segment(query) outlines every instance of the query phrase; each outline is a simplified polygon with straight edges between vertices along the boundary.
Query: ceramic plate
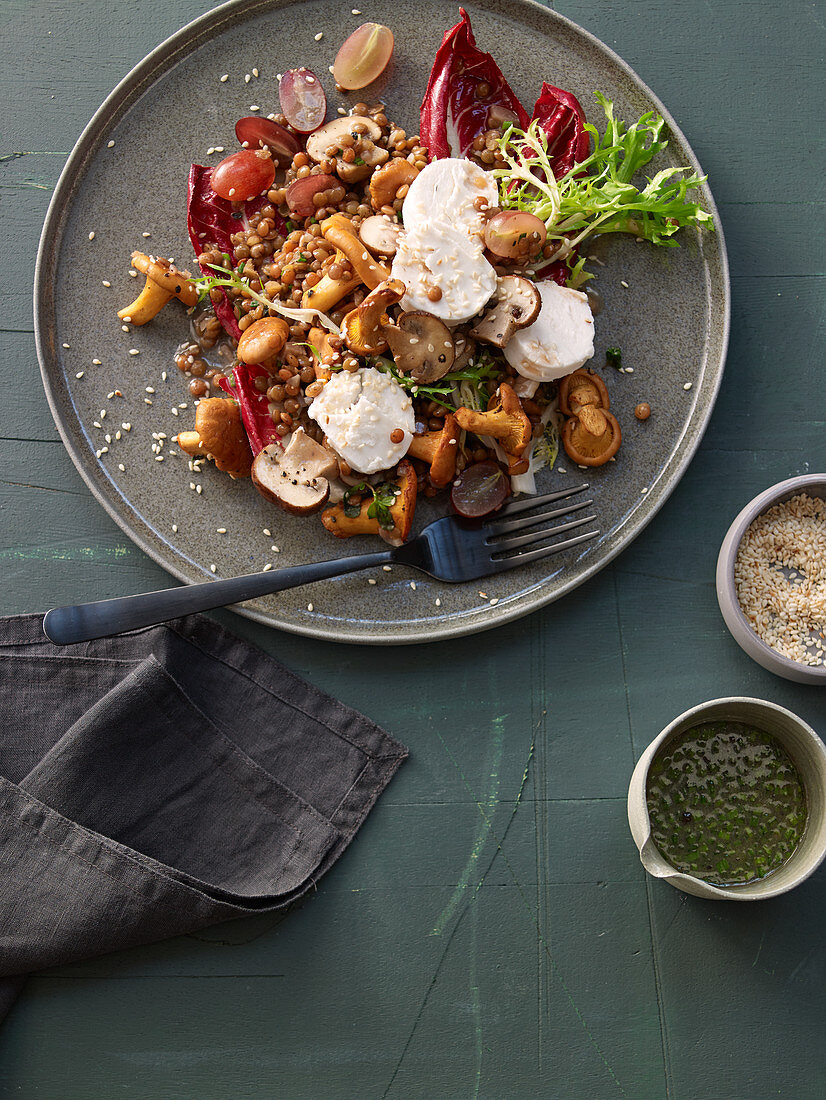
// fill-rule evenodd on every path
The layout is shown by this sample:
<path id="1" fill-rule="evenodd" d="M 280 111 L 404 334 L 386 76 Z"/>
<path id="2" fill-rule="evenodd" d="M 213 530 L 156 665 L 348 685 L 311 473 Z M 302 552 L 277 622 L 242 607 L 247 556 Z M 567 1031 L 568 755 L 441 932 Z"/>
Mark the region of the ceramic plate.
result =
<path id="1" fill-rule="evenodd" d="M 192 262 L 185 226 L 186 181 L 190 162 L 217 163 L 216 146 L 235 149 L 234 122 L 256 105 L 263 114 L 278 110 L 276 73 L 306 64 L 324 79 L 331 113 L 368 93 L 336 94 L 328 68 L 342 39 L 366 18 L 386 19 L 397 36 L 393 71 L 381 92 L 391 118 L 411 132 L 418 132 L 418 108 L 443 31 L 458 21 L 458 5 L 436 0 L 353 16 L 348 0 L 237 0 L 201 17 L 163 43 L 128 75 L 89 122 L 61 176 L 45 223 L 36 271 L 35 309 L 38 349 L 46 391 L 65 444 L 84 479 L 111 516 L 134 541 L 177 578 L 188 583 L 363 551 L 368 539 L 342 543 L 326 535 L 317 519 L 294 519 L 264 501 L 249 483 L 234 482 L 210 468 L 195 478 L 180 455 L 154 460 L 153 432 L 172 437 L 195 420 L 191 398 L 172 358 L 176 346 L 188 334 L 185 313 L 175 302 L 146 327 L 124 333 L 115 312 L 133 299 L 136 283 L 128 274 L 130 251 L 140 248 Z M 681 233 L 681 248 L 660 249 L 623 237 L 600 249 L 597 284 L 605 305 L 596 321 L 596 367 L 604 366 L 606 346 L 621 346 L 629 375 L 602 369 L 625 437 L 617 461 L 588 473 L 602 534 L 598 539 L 542 563 L 477 583 L 449 587 L 403 569 L 358 574 L 258 600 L 237 610 L 264 623 L 301 634 L 354 642 L 415 642 L 467 634 L 516 618 L 559 598 L 602 568 L 636 536 L 666 500 L 687 467 L 709 418 L 722 373 L 728 332 L 729 292 L 724 240 L 716 234 Z M 613 51 L 564 18 L 530 1 L 486 0 L 468 5 L 478 45 L 492 54 L 529 111 L 544 80 L 575 92 L 591 120 L 602 119 L 594 89 L 613 99 L 619 117 L 629 121 L 652 109 L 665 116 L 671 141 L 662 165 L 700 165 L 662 104 Z M 564 457 L 539 483 L 543 490 L 581 482 L 584 475 Z M 654 412 L 646 424 L 634 420 L 633 407 L 647 400 Z M 440 510 L 425 501 L 415 519 L 422 526 Z M 708 189 L 701 198 L 720 224 Z"/>

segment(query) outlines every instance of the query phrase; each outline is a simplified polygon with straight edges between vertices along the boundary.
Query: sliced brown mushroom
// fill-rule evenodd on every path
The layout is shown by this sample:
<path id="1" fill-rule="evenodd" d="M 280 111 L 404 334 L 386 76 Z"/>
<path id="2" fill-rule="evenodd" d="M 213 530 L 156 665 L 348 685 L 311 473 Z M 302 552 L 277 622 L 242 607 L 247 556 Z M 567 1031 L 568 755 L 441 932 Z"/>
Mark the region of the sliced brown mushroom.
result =
<path id="1" fill-rule="evenodd" d="M 385 310 L 400 301 L 405 292 L 405 286 L 399 279 L 388 279 L 370 292 L 360 305 L 346 314 L 341 324 L 341 334 L 348 348 L 358 355 L 376 355 L 387 349 L 385 333 L 391 326 L 386 321 Z"/>
<path id="2" fill-rule="evenodd" d="M 441 378 L 451 370 L 455 356 L 454 342 L 449 329 L 441 320 L 425 312 L 413 311 L 400 314 L 396 324 L 383 326 L 383 335 L 392 352 L 397 367 L 402 373 L 410 375 L 417 383 L 428 384 Z"/>
<path id="3" fill-rule="evenodd" d="M 195 430 L 178 433 L 176 440 L 178 446 L 186 453 L 192 456 L 205 456 L 213 459 L 217 468 L 234 478 L 249 477 L 253 458 L 248 438 L 244 429 L 239 408 L 234 400 L 222 398 L 204 398 L 197 404 Z"/>
<path id="4" fill-rule="evenodd" d="M 378 214 L 366 218 L 361 224 L 358 230 L 359 238 L 366 248 L 373 252 L 383 256 L 392 256 L 396 252 L 398 240 L 403 228 L 400 223 L 383 214 Z"/>
<path id="5" fill-rule="evenodd" d="M 468 365 L 475 353 L 476 349 L 476 342 L 469 336 L 460 332 L 456 331 L 453 333 L 455 352 L 455 357 L 453 365 L 451 369 L 455 371 L 461 370 Z"/>
<path id="6" fill-rule="evenodd" d="M 535 321 L 539 314 L 541 306 L 541 297 L 534 283 L 522 276 L 509 275 L 502 277 L 498 280 L 495 304 L 471 330 L 471 334 L 480 340 L 503 350 L 516 331 L 527 327 Z"/>
<path id="7" fill-rule="evenodd" d="M 292 433 L 286 449 L 274 444 L 263 449 L 253 461 L 251 473 L 253 483 L 262 495 L 292 514 L 305 515 L 320 510 L 328 500 L 330 492 L 330 479 L 335 476 L 338 466 L 334 456 L 304 432 L 301 427 Z"/>
<path id="8" fill-rule="evenodd" d="M 363 498 L 358 515 L 347 516 L 344 503 L 339 503 L 322 513 L 322 522 L 326 529 L 339 538 L 347 538 L 361 534 L 377 534 L 392 545 L 401 545 L 409 536 L 415 510 L 418 485 L 415 468 L 408 460 L 402 460 L 398 466 L 396 475 L 392 483 L 398 491 L 389 512 L 395 524 L 389 529 L 382 527 L 377 516 L 368 515 L 373 499 L 369 493 Z"/>
<path id="9" fill-rule="evenodd" d="M 173 297 L 177 297 L 188 307 L 194 306 L 198 299 L 198 293 L 193 283 L 187 274 L 176 270 L 167 260 L 146 255 L 136 251 L 131 258 L 133 267 L 146 276 L 145 285 L 138 297 L 129 305 L 118 311 L 119 318 L 128 323 L 138 326 L 145 324 L 155 316 Z"/>
<path id="10" fill-rule="evenodd" d="M 349 135 L 350 146 L 362 136 L 366 136 L 373 143 L 381 139 L 381 128 L 373 119 L 362 115 L 352 115 L 334 119 L 307 137 L 306 148 L 307 155 L 318 164 L 333 159 L 335 170 L 340 179 L 347 183 L 356 182 L 367 178 L 376 166 L 387 161 L 389 157 L 388 151 L 377 146 L 363 149 L 357 159 L 361 164 L 344 160 L 341 139 Z"/>
<path id="11" fill-rule="evenodd" d="M 567 416 L 576 416 L 580 409 L 589 405 L 609 409 L 610 399 L 607 388 L 601 378 L 590 370 L 578 369 L 560 380 L 558 398 L 560 412 Z"/>
<path id="12" fill-rule="evenodd" d="M 609 461 L 618 451 L 621 441 L 621 430 L 616 418 L 608 410 L 592 405 L 584 405 L 577 415 L 567 419 L 562 431 L 562 440 L 565 451 L 572 460 L 582 466 L 600 466 Z"/>
<path id="13" fill-rule="evenodd" d="M 443 429 L 427 432 L 422 435 L 413 437 L 407 455 L 427 462 L 430 466 L 429 475 L 432 485 L 438 488 L 446 486 L 456 473 L 456 462 L 460 430 L 454 414 L 450 413 L 445 417 Z"/>

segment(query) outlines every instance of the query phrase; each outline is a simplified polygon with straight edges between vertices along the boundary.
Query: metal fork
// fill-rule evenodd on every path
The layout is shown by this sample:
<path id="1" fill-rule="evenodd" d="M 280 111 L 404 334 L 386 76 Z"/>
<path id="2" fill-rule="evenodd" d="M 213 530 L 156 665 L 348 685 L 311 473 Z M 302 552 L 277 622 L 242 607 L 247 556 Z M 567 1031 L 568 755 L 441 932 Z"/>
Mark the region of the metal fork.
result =
<path id="1" fill-rule="evenodd" d="M 585 542 L 599 534 L 597 529 L 557 541 L 558 537 L 594 522 L 595 515 L 586 515 L 549 528 L 513 534 L 585 509 L 593 503 L 591 499 L 570 503 L 562 503 L 588 489 L 588 483 L 509 504 L 496 513 L 495 518 L 485 523 L 448 516 L 430 524 L 406 544 L 379 552 L 314 563 L 222 580 L 53 609 L 44 618 L 43 629 L 48 638 L 56 644 L 71 644 L 154 625 L 187 614 L 238 603 L 308 583 L 390 563 L 411 566 L 445 582 L 463 582 L 509 570 L 539 560 Z M 536 513 L 547 505 L 559 506 Z"/>

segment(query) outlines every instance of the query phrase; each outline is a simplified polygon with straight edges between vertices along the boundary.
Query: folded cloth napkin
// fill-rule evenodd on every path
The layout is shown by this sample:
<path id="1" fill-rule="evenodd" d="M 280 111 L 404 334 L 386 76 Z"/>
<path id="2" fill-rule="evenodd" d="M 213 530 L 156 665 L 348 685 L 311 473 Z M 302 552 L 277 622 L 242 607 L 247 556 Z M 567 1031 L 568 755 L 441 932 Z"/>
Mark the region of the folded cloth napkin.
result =
<path id="1" fill-rule="evenodd" d="M 149 629 L 69 647 L 56 647 L 42 634 L 42 616 L 19 616 L 0 620 L 0 1020 L 12 1004 L 28 972 L 195 930 L 219 921 L 287 906 L 314 885 L 341 855 L 408 751 L 368 719 L 296 677 L 270 657 L 203 617 L 194 616 Z"/>

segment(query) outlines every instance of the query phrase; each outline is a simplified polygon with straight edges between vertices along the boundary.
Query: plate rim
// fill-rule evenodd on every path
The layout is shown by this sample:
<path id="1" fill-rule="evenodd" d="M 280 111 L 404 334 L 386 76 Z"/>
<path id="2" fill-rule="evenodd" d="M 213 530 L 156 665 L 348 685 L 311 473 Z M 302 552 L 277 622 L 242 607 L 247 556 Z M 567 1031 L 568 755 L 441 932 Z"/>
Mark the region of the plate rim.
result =
<path id="1" fill-rule="evenodd" d="M 59 241 L 60 222 L 68 199 L 86 158 L 96 150 L 98 132 L 110 124 L 113 116 L 155 71 L 206 29 L 222 22 L 233 12 L 248 14 L 291 6 L 297 0 L 230 0 L 196 17 L 163 40 L 124 75 L 92 115 L 69 154 L 52 193 L 38 243 L 33 286 L 33 314 L 35 343 L 42 382 L 52 416 L 64 445 L 81 478 L 112 520 L 148 557 L 183 584 L 195 583 L 175 561 L 168 561 L 104 492 L 88 464 L 91 450 L 78 447 L 68 432 L 47 365 L 47 351 L 41 323 L 42 310 L 48 291 L 50 241 Z M 478 634 L 520 619 L 564 597 L 605 568 L 642 533 L 680 483 L 705 436 L 722 382 L 729 345 L 731 321 L 731 283 L 727 249 L 718 207 L 708 183 L 703 194 L 713 218 L 722 279 L 723 309 L 717 320 L 720 327 L 719 368 L 711 386 L 703 391 L 707 401 L 701 424 L 693 425 L 693 414 L 684 422 L 677 446 L 694 426 L 696 436 L 687 444 L 670 471 L 669 481 L 648 496 L 646 513 L 635 516 L 635 529 L 628 540 L 616 539 L 597 560 L 544 597 L 541 584 L 509 605 L 485 606 L 439 620 L 427 620 L 427 629 L 397 630 L 394 634 L 353 632 L 342 623 L 325 620 L 321 625 L 275 620 L 273 614 L 244 604 L 230 605 L 231 610 L 265 626 L 292 634 L 348 644 L 375 645 L 421 644 Z M 694 170 L 705 176 L 693 149 L 665 105 L 629 64 L 596 35 L 537 0 L 493 0 L 501 9 L 528 9 L 580 36 L 593 48 L 605 55 L 650 101 L 684 149 Z"/>

